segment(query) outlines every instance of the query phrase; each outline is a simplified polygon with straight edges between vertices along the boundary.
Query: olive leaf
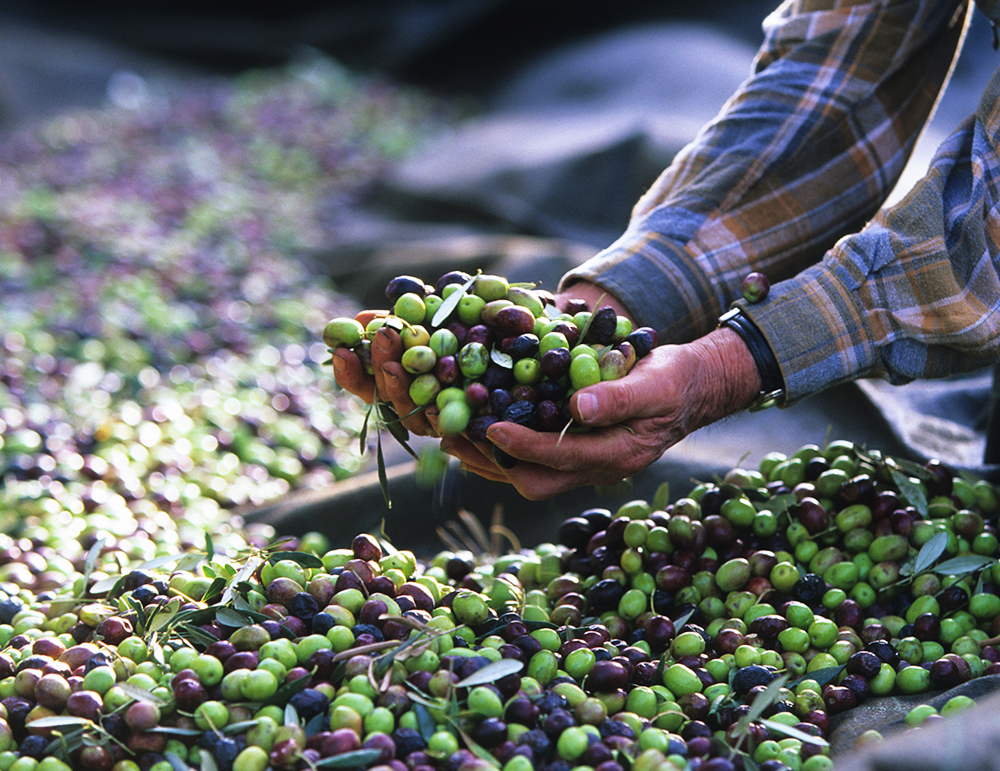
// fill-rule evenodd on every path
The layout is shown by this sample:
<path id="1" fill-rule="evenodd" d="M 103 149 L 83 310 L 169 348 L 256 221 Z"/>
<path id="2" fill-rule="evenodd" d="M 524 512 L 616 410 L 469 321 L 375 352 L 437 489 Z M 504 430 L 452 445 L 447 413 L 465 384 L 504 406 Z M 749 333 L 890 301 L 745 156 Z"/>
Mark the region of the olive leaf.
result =
<path id="1" fill-rule="evenodd" d="M 928 506 L 926 492 L 923 487 L 913 482 L 908 475 L 896 469 L 892 469 L 890 473 L 894 483 L 903 499 L 910 505 L 914 506 L 923 518 L 927 518 Z"/>
<path id="2" fill-rule="evenodd" d="M 840 666 L 828 667 L 816 670 L 801 676 L 792 681 L 788 685 L 789 688 L 793 688 L 807 680 L 814 681 L 821 687 L 828 684 L 836 679 L 845 668 L 845 664 Z"/>
<path id="3" fill-rule="evenodd" d="M 455 728 L 469 750 L 478 758 L 489 764 L 491 768 L 498 769 L 502 768 L 494 755 L 485 749 L 472 739 L 470 735 L 461 727 L 457 721 L 450 721 Z"/>
<path id="4" fill-rule="evenodd" d="M 363 455 L 367 445 L 366 441 L 368 432 L 369 420 L 376 405 L 371 404 L 366 412 L 359 434 L 359 452 Z"/>
<path id="5" fill-rule="evenodd" d="M 234 735 L 243 733 L 258 725 L 258 721 L 254 720 L 244 720 L 228 724 L 222 729 L 223 733 L 230 735 Z M 195 735 L 199 735 L 202 733 L 194 729 L 187 729 L 190 730 L 195 730 Z"/>
<path id="6" fill-rule="evenodd" d="M 190 766 L 174 752 L 167 751 L 164 754 L 165 759 L 167 760 L 174 771 L 193 771 L 192 767 Z"/>
<path id="7" fill-rule="evenodd" d="M 202 748 L 200 751 L 200 767 L 201 771 L 219 771 L 218 766 L 211 752 Z"/>
<path id="8" fill-rule="evenodd" d="M 471 277 L 463 284 L 459 290 L 454 291 L 446 297 L 435 313 L 431 321 L 432 327 L 439 327 L 451 314 L 457 307 L 461 300 L 465 295 L 467 290 L 471 287 L 480 271 L 477 271 L 476 275 Z"/>
<path id="9" fill-rule="evenodd" d="M 274 705 L 285 705 L 285 716 L 286 724 L 288 724 L 289 711 L 295 713 L 294 707 L 287 703 L 290 698 L 307 686 L 313 674 L 309 673 L 283 685 L 265 702 L 265 706 Z M 294 724 L 298 724 L 298 719 L 296 715 Z"/>
<path id="10" fill-rule="evenodd" d="M 124 692 L 128 696 L 137 701 L 142 701 L 151 703 L 162 707 L 167 703 L 162 700 L 145 689 L 137 685 L 127 682 L 123 682 L 118 685 Z"/>
<path id="11" fill-rule="evenodd" d="M 306 552 L 296 551 L 275 551 L 268 554 L 268 562 L 273 564 L 279 561 L 286 560 L 292 561 L 303 567 L 314 569 L 323 567 L 322 560 L 314 554 Z"/>
<path id="12" fill-rule="evenodd" d="M 783 734 L 799 740 L 804 743 L 814 744 L 820 746 L 829 746 L 827 741 L 820 737 L 813 735 L 794 727 L 769 719 L 761 719 L 761 723 L 771 731 Z"/>
<path id="13" fill-rule="evenodd" d="M 934 570 L 935 573 L 948 576 L 955 575 L 960 575 L 977 571 L 997 563 L 996 559 L 980 555 L 969 554 L 956 557 L 945 561 L 936 566 Z"/>
<path id="14" fill-rule="evenodd" d="M 388 480 L 380 434 L 377 441 L 376 455 L 377 459 L 377 469 L 380 486 L 387 508 L 391 508 L 392 505 L 388 487 Z"/>
<path id="15" fill-rule="evenodd" d="M 375 749 L 360 749 L 326 757 L 312 763 L 312 768 L 365 768 L 380 757 L 382 751 Z"/>
<path id="16" fill-rule="evenodd" d="M 227 604 L 234 596 L 237 587 L 251 577 L 264 562 L 264 558 L 258 554 L 253 554 L 245 560 L 236 574 L 229 583 L 220 599 L 220 604 Z"/>
<path id="17" fill-rule="evenodd" d="M 456 683 L 455 688 L 467 687 L 492 683 L 505 677 L 520 672 L 524 666 L 523 662 L 513 659 L 501 659 L 485 666 Z"/>
<path id="18" fill-rule="evenodd" d="M 216 620 L 220 625 L 228 627 L 241 628 L 248 625 L 251 621 L 246 615 L 230 607 L 221 607 L 216 614 Z"/>
<path id="19" fill-rule="evenodd" d="M 93 721 L 85 718 L 69 716 L 50 716 L 31 721 L 32 726 L 39 729 L 55 729 L 72 726 L 82 726 L 93 725 Z"/>
<path id="20" fill-rule="evenodd" d="M 174 726 L 158 726 L 145 730 L 149 733 L 160 733 L 168 735 L 188 737 L 196 737 L 201 736 L 204 732 L 198 729 L 192 728 L 185 728 Z M 257 724 L 256 721 L 242 721 L 246 727 L 242 730 L 247 730 L 251 727 Z M 228 733 L 233 726 L 227 726 L 224 730 Z"/>
<path id="21" fill-rule="evenodd" d="M 927 541 L 920 550 L 917 555 L 912 570 L 914 575 L 920 574 L 928 569 L 944 552 L 947 547 L 948 537 L 945 532 L 938 532 Z"/>
<path id="22" fill-rule="evenodd" d="M 431 737 L 437 730 L 436 724 L 427 707 L 423 704 L 419 702 L 414 704 L 414 711 L 417 720 L 418 730 L 425 741 L 429 742 Z"/>

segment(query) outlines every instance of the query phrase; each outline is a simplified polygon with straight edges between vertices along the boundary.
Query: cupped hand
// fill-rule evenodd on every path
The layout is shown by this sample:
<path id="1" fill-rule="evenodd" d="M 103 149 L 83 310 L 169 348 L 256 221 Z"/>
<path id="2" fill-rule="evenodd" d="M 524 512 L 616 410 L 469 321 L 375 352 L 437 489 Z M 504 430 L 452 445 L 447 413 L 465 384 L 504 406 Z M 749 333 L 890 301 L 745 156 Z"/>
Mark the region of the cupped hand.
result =
<path id="1" fill-rule="evenodd" d="M 383 327 L 374 335 L 371 346 L 372 374 L 368 375 L 358 355 L 346 348 L 338 348 L 332 351 L 334 376 L 338 385 L 370 404 L 377 397 L 389 404 L 400 418 L 404 427 L 414 434 L 437 436 L 433 421 L 437 411 L 433 404 L 422 409 L 410 398 L 409 389 L 413 378 L 400 364 L 404 346 L 398 332 L 388 327 Z M 355 317 L 365 327 L 372 319 L 385 312 L 373 311 L 363 311 Z"/>
<path id="2" fill-rule="evenodd" d="M 442 441 L 442 448 L 461 459 L 463 467 L 486 478 L 512 483 L 526 499 L 541 500 L 580 486 L 615 483 L 646 468 L 671 447 L 694 430 L 747 407 L 760 388 L 759 374 L 745 345 L 732 330 L 720 329 L 690 344 L 660 346 L 639 362 L 626 377 L 584 388 L 571 397 L 570 408 L 576 422 L 590 429 L 585 432 L 541 433 L 509 422 L 495 423 L 486 434 L 492 445 L 474 444 L 463 437 L 450 437 Z M 493 444 L 519 461 L 510 469 L 501 468 L 493 461 Z"/>

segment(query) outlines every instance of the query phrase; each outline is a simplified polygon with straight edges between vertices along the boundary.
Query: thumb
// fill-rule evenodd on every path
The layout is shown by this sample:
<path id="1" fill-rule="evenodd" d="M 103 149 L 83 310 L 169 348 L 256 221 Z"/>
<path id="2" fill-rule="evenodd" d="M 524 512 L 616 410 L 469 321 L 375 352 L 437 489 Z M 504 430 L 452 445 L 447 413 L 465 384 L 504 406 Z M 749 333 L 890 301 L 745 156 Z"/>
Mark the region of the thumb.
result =
<path id="1" fill-rule="evenodd" d="M 579 390 L 570 399 L 570 409 L 574 418 L 582 424 L 590 426 L 604 426 L 616 424 L 630 418 L 645 416 L 647 406 L 634 388 L 629 383 L 622 381 L 608 381 Z"/>
<path id="2" fill-rule="evenodd" d="M 675 408 L 679 395 L 678 391 L 683 389 L 686 378 L 678 376 L 680 371 L 688 371 L 683 367 L 676 367 L 679 362 L 673 347 L 666 347 L 655 350 L 623 378 L 606 381 L 586 387 L 574 393 L 570 400 L 570 409 L 575 419 L 585 426 L 606 426 L 620 423 L 628 419 L 655 417 Z"/>

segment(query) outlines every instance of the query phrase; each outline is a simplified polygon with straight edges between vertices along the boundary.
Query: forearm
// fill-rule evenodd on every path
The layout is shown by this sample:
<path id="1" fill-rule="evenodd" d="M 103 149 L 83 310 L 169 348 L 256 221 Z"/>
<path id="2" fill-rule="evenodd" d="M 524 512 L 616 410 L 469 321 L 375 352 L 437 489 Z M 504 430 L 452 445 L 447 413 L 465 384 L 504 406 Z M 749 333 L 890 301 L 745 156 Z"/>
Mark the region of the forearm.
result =
<path id="1" fill-rule="evenodd" d="M 757 59 L 757 71 L 721 112 L 675 160 L 638 203 L 627 231 L 618 241 L 566 277 L 562 286 L 583 279 L 616 296 L 638 323 L 659 329 L 662 339 L 681 342 L 695 339 L 712 329 L 718 317 L 739 294 L 740 281 L 751 270 L 763 271 L 775 284 L 816 262 L 841 235 L 862 226 L 892 189 L 935 102 L 960 42 L 961 26 L 948 26 L 959 2 L 912 1 L 830 8 L 831 3 L 794 3 L 769 20 L 767 39 Z"/>
<path id="2" fill-rule="evenodd" d="M 928 174 L 900 203 L 879 213 L 865 230 L 842 240 L 820 263 L 789 281 L 773 285 L 766 301 L 757 305 L 743 304 L 745 310 L 765 335 L 782 366 L 789 403 L 836 384 L 862 377 L 882 377 L 897 383 L 973 371 L 1000 360 L 1000 222 L 995 203 L 1000 197 L 1000 71 L 996 72 L 974 117 L 953 133 L 932 160 Z"/>

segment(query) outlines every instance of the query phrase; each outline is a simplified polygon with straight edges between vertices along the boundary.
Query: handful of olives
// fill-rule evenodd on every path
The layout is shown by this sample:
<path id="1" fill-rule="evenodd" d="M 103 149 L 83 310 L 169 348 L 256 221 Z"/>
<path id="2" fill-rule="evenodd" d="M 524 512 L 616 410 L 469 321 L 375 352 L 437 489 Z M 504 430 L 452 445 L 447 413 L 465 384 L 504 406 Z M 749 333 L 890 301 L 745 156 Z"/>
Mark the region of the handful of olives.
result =
<path id="1" fill-rule="evenodd" d="M 621 378 L 659 343 L 656 331 L 647 327 L 633 329 L 632 323 L 607 304 L 592 310 L 581 302 L 559 311 L 550 292 L 529 285 L 513 284 L 501 276 L 453 271 L 443 274 L 433 286 L 408 274 L 392 278 L 385 291 L 392 310 L 363 326 L 354 318 L 334 318 L 323 329 L 323 340 L 330 348 L 347 347 L 355 351 L 370 370 L 370 341 L 378 330 L 387 325 L 398 329 L 405 349 L 400 363 L 413 377 L 408 394 L 417 406 L 436 404 L 439 410 L 438 429 L 443 436 L 467 432 L 473 441 L 485 441 L 485 432 L 494 421 L 511 421 L 539 431 L 559 431 L 571 422 L 567 400 L 574 391 L 603 381 Z"/>

